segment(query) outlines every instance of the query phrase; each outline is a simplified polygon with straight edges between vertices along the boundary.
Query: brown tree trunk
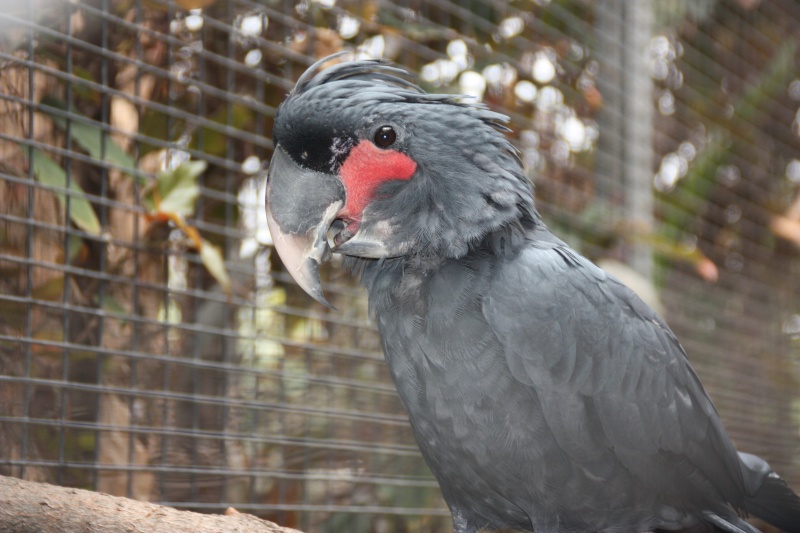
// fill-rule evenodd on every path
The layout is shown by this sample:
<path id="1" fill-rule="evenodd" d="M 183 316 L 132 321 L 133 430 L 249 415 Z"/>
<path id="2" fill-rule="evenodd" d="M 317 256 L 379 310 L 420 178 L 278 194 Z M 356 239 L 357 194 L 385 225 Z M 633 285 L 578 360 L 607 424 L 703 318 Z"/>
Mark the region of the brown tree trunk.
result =
<path id="1" fill-rule="evenodd" d="M 128 532 L 173 533 L 187 532 L 196 533 L 301 533 L 296 530 L 282 527 L 251 515 L 239 513 L 230 508 L 225 515 L 211 515 L 179 510 L 150 503 L 78 489 L 61 487 L 0 476 L 0 531 L 11 533 L 115 533 Z"/>

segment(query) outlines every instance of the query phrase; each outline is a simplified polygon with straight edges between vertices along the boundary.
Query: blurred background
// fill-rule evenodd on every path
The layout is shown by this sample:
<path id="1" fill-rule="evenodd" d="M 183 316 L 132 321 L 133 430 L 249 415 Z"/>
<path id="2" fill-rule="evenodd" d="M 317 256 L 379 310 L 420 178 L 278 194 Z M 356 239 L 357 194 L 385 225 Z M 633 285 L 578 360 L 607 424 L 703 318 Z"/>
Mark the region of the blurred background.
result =
<path id="1" fill-rule="evenodd" d="M 262 213 L 274 111 L 298 77 L 315 59 L 344 49 L 360 57 L 387 57 L 412 71 L 426 90 L 469 95 L 512 118 L 513 138 L 534 181 L 539 209 L 554 232 L 638 290 L 665 318 L 681 339 L 739 449 L 760 454 L 800 491 L 800 3 L 792 0 L 368 0 L 90 0 L 0 1 L 0 474 L 95 490 L 205 512 L 219 512 L 229 506 L 312 532 L 450 532 L 450 517 L 417 448 L 385 367 L 363 292 L 335 267 L 325 272 L 326 292 L 338 311 L 323 309 L 294 286 L 274 253 Z"/>

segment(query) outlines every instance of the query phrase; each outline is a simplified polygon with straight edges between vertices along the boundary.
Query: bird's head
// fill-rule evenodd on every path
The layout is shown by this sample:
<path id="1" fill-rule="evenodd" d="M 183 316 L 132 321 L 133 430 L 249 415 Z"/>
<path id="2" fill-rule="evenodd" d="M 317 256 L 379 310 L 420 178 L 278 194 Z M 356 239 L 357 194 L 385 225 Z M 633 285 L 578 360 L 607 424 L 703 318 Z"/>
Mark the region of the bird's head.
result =
<path id="1" fill-rule="evenodd" d="M 515 150 L 503 134 L 507 118 L 482 106 L 459 103 L 453 95 L 428 94 L 402 77 L 407 73 L 380 60 L 364 60 L 341 63 L 322 69 L 327 57 L 309 68 L 277 111 L 274 131 L 275 149 L 269 170 L 267 192 L 267 219 L 276 249 L 292 276 L 308 294 L 327 306 L 321 289 L 318 268 L 331 252 L 366 259 L 382 259 L 409 256 L 446 259 L 462 257 L 494 231 L 534 216 L 531 185 L 525 176 Z"/>

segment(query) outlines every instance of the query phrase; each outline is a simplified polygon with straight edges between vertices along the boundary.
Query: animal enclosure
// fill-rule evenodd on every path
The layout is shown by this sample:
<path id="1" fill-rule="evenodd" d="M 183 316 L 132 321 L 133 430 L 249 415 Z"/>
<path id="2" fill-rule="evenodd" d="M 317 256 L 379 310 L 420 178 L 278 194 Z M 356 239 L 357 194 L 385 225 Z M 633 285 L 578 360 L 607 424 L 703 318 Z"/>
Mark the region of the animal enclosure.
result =
<path id="1" fill-rule="evenodd" d="M 55 1 L 11 2 L 0 14 L 0 474 L 111 493 L 204 512 L 220 512 L 229 506 L 310 532 L 448 532 L 450 515 L 418 450 L 388 374 L 363 292 L 337 268 L 324 270 L 325 291 L 336 311 L 317 305 L 293 283 L 273 251 L 262 211 L 274 112 L 308 64 L 335 51 L 390 59 L 413 73 L 427 91 L 468 95 L 511 117 L 512 138 L 536 187 L 537 205 L 549 227 L 580 251 L 619 276 L 655 305 L 680 338 L 738 448 L 761 456 L 800 490 L 800 4 L 790 0 L 600 0 L 262 0 L 129 0 Z"/>

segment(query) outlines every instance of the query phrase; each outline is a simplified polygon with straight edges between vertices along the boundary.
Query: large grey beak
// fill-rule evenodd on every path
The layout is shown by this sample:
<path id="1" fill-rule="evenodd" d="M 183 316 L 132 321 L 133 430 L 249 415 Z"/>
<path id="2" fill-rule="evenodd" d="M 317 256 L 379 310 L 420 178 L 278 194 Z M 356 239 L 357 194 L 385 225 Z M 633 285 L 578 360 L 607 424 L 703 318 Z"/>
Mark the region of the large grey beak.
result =
<path id="1" fill-rule="evenodd" d="M 275 248 L 290 274 L 304 291 L 319 302 L 331 308 L 322 291 L 319 274 L 319 266 L 331 254 L 327 236 L 328 230 L 345 203 L 345 190 L 337 176 L 307 169 L 294 162 L 281 146 L 277 144 L 269 169 L 266 196 L 266 211 L 267 221 Z"/>

